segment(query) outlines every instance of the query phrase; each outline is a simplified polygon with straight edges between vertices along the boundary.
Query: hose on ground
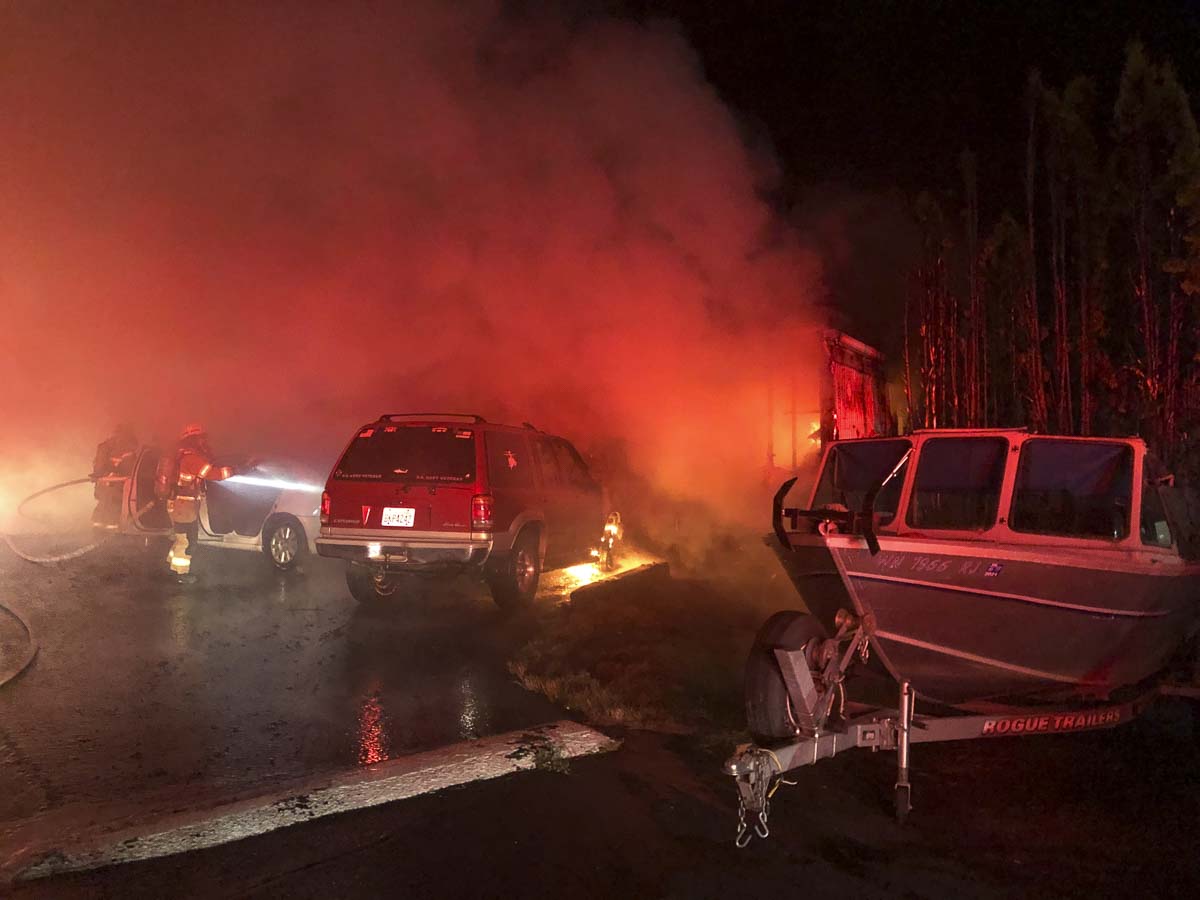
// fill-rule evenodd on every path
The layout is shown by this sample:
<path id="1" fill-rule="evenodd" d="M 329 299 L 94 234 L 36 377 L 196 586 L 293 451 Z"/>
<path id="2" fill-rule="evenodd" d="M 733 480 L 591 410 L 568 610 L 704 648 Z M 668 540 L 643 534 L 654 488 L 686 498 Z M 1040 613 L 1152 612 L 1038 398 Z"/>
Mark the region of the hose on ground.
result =
<path id="1" fill-rule="evenodd" d="M 45 556 L 36 556 L 25 552 L 15 544 L 10 535 L 0 532 L 0 537 L 13 553 L 27 562 L 42 565 L 49 565 L 64 562 L 81 557 L 95 550 L 107 541 L 112 533 L 107 533 L 100 539 L 77 549 L 64 553 Z M 25 505 L 43 495 L 62 489 L 85 483 L 92 483 L 92 478 L 81 478 L 60 483 L 38 491 L 24 498 L 17 506 L 18 514 L 36 521 L 35 517 L 29 516 L 24 510 Z M 158 502 L 155 498 L 134 513 L 134 520 L 140 522 L 141 517 Z"/>
<path id="2" fill-rule="evenodd" d="M 29 668 L 39 651 L 39 646 L 26 620 L 15 611 L 4 604 L 0 604 L 0 616 L 7 616 L 17 623 L 24 632 L 24 647 L 17 654 L 0 657 L 0 688 L 15 679 Z"/>
<path id="3" fill-rule="evenodd" d="M 46 556 L 35 556 L 25 552 L 15 545 L 10 536 L 6 534 L 0 534 L 0 536 L 14 554 L 27 562 L 44 565 L 56 564 L 80 557 L 98 548 L 107 538 L 94 542 L 75 550 L 65 553 Z"/>

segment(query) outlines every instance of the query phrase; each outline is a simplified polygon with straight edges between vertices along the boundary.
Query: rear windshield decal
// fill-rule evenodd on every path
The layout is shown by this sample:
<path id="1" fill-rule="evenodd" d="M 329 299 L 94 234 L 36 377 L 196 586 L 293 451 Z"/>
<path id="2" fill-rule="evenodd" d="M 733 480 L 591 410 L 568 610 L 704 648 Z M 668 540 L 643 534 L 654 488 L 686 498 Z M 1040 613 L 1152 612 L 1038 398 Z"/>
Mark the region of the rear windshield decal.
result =
<path id="1" fill-rule="evenodd" d="M 463 484 L 475 479 L 476 455 L 473 430 L 463 430 L 446 426 L 381 426 L 363 428 L 335 466 L 335 478 L 342 480 Z"/>

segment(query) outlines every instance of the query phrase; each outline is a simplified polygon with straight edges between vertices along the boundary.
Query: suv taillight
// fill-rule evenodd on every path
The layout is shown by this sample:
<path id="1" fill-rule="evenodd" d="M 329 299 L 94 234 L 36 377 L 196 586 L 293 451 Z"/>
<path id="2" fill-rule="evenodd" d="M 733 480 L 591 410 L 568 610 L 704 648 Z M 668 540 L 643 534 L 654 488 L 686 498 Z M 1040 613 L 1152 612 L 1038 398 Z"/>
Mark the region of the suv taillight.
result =
<path id="1" fill-rule="evenodd" d="M 328 525 L 330 516 L 331 504 L 330 496 L 327 491 L 323 491 L 321 496 L 320 513 L 320 523 L 323 525 Z"/>
<path id="2" fill-rule="evenodd" d="M 490 530 L 494 525 L 493 510 L 493 496 L 488 494 L 479 494 L 472 497 L 472 530 Z"/>

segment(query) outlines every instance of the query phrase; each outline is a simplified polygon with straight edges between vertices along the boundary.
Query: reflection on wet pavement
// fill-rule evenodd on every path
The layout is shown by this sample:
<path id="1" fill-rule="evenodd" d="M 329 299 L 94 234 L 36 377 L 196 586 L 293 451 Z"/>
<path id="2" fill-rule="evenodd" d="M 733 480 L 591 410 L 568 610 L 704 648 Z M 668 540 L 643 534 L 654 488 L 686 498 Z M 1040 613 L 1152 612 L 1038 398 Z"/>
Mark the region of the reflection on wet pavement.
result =
<path id="1" fill-rule="evenodd" d="M 538 628 L 538 609 L 551 609 L 565 588 L 550 574 L 532 614 L 502 616 L 482 586 L 466 579 L 446 584 L 421 582 L 390 606 L 358 606 L 346 591 L 341 566 L 327 560 L 309 560 L 304 575 L 278 576 L 257 555 L 200 551 L 197 584 L 185 587 L 159 575 L 157 548 L 123 547 L 107 549 L 58 569 L 41 569 L 0 556 L 0 594 L 27 619 L 43 648 L 32 669 L 0 691 L 0 833 L 8 823 L 57 807 L 162 795 L 171 803 L 215 790 L 231 790 L 383 761 L 397 755 L 561 718 L 561 711 L 515 684 L 504 668 L 509 652 Z"/>
<path id="2" fill-rule="evenodd" d="M 359 751 L 358 760 L 361 765 L 369 765 L 380 762 L 388 758 L 386 748 L 386 736 L 382 723 L 382 711 L 377 690 L 367 696 L 363 702 L 359 718 Z"/>
<path id="3" fill-rule="evenodd" d="M 479 696 L 475 689 L 473 676 L 468 672 L 461 679 L 459 685 L 462 696 L 462 712 L 460 716 L 460 728 L 459 737 L 465 739 L 475 738 L 491 732 L 487 710 L 486 699 Z"/>

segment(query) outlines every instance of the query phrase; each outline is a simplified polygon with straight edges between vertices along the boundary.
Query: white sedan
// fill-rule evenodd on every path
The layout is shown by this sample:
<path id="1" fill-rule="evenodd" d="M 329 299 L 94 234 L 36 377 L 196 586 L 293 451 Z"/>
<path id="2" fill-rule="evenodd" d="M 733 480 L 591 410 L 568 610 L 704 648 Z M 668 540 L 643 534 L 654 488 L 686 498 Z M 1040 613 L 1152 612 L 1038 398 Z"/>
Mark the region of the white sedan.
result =
<path id="1" fill-rule="evenodd" d="M 316 554 L 315 541 L 319 530 L 320 480 L 300 467 L 275 463 L 263 463 L 223 481 L 209 483 L 200 509 L 198 540 L 202 546 L 263 552 L 278 570 L 293 569 L 307 553 Z M 164 502 L 154 502 L 154 483 L 161 450 L 144 446 L 139 452 L 132 476 L 124 479 L 120 519 L 116 530 L 125 534 L 171 534 L 173 530 Z"/>

